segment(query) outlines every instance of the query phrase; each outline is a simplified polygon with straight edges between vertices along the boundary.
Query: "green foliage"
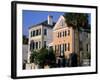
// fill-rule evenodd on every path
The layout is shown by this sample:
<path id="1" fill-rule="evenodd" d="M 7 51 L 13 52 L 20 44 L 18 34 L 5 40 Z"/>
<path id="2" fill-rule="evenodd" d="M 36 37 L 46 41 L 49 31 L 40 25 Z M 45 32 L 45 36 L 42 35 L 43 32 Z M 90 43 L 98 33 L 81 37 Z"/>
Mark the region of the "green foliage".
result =
<path id="1" fill-rule="evenodd" d="M 42 48 L 38 51 L 32 51 L 32 53 L 30 57 L 30 61 L 35 63 L 39 65 L 39 66 L 43 68 L 45 64 L 46 64 L 53 67 L 55 63 L 56 59 L 53 49 L 50 48 L 49 52 L 48 49 L 44 48 Z"/>
<path id="2" fill-rule="evenodd" d="M 65 13 L 64 15 L 66 23 L 69 25 L 67 26 L 72 26 L 74 28 L 78 28 L 79 29 L 81 27 L 86 28 L 84 27 L 88 27 L 89 23 L 88 18 L 88 14 L 84 13 Z"/>
<path id="3" fill-rule="evenodd" d="M 46 62 L 48 55 L 48 50 L 45 48 L 41 48 L 43 49 L 40 49 L 39 53 L 36 60 L 37 60 L 38 64 L 43 67 Z"/>
<path id="4" fill-rule="evenodd" d="M 39 53 L 35 51 L 32 51 L 31 55 L 30 56 L 30 63 L 33 63 L 34 61 L 37 57 Z"/>
<path id="5" fill-rule="evenodd" d="M 53 48 L 50 48 L 49 51 L 49 61 L 50 61 L 49 65 L 52 67 L 54 67 L 56 63 L 56 57 L 54 53 Z"/>
<path id="6" fill-rule="evenodd" d="M 28 44 L 28 39 L 24 34 L 23 37 L 23 44 Z"/>

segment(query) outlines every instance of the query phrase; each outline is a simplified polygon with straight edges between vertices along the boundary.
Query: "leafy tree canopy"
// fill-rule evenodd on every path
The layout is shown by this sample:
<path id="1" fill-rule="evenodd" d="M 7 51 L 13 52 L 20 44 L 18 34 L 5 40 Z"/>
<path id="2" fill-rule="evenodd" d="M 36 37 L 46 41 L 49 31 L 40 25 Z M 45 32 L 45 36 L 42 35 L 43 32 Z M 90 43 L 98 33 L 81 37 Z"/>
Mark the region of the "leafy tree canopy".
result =
<path id="1" fill-rule="evenodd" d="M 52 48 L 49 49 L 51 50 L 49 50 L 45 48 L 42 48 L 38 51 L 32 51 L 32 53 L 30 57 L 30 62 L 34 62 L 39 65 L 39 66 L 44 67 L 45 64 L 47 64 L 51 66 L 53 66 L 55 64 L 56 58 L 54 52 Z"/>
<path id="2" fill-rule="evenodd" d="M 80 27 L 85 28 L 89 27 L 89 23 L 88 18 L 89 18 L 89 14 L 85 13 L 65 13 L 64 15 L 65 19 L 65 23 L 66 22 L 68 26 L 73 26 L 73 28 L 78 28 L 79 30 Z"/>

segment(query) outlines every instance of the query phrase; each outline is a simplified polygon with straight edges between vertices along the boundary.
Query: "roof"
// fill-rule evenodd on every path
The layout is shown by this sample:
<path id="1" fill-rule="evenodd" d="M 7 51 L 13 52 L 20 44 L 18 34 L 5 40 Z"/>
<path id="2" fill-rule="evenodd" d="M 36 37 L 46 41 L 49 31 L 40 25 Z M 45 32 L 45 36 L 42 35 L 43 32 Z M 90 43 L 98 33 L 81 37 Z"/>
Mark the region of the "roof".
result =
<path id="1" fill-rule="evenodd" d="M 30 27 L 28 28 L 30 29 L 34 27 L 36 27 L 40 25 L 44 25 L 42 26 L 53 28 L 56 23 L 54 22 L 53 21 L 53 25 L 49 25 L 47 20 L 46 20 L 42 22 L 41 22 Z"/>

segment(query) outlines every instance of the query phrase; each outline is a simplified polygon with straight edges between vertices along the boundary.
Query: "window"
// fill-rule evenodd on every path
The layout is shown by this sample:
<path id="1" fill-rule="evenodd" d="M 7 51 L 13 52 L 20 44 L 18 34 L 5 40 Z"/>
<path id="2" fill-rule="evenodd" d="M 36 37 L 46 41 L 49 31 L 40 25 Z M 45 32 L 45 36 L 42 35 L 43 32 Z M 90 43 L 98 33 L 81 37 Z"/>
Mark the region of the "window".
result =
<path id="1" fill-rule="evenodd" d="M 35 36 L 35 31 L 33 31 L 33 36 Z"/>
<path id="2" fill-rule="evenodd" d="M 65 52 L 67 49 L 66 43 L 65 42 Z"/>
<path id="3" fill-rule="evenodd" d="M 67 31 L 65 31 L 65 36 L 67 36 Z"/>
<path id="4" fill-rule="evenodd" d="M 61 43 L 59 47 L 60 54 L 61 56 Z"/>
<path id="5" fill-rule="evenodd" d="M 60 53 L 61 56 L 64 56 L 64 45 L 59 45 L 61 46 Z"/>
<path id="6" fill-rule="evenodd" d="M 31 41 L 30 46 L 30 50 L 33 50 L 34 48 L 34 41 Z"/>
<path id="7" fill-rule="evenodd" d="M 39 41 L 39 48 L 41 48 L 41 41 Z"/>
<path id="8" fill-rule="evenodd" d="M 88 44 L 86 44 L 86 48 L 88 52 Z"/>
<path id="9" fill-rule="evenodd" d="M 61 31 L 60 33 L 60 38 L 61 36 Z"/>
<path id="10" fill-rule="evenodd" d="M 44 41 L 44 48 L 46 48 L 46 41 Z"/>
<path id="11" fill-rule="evenodd" d="M 32 30 L 31 32 L 31 38 L 32 36 Z"/>
<path id="12" fill-rule="evenodd" d="M 59 52 L 59 45 L 56 45 L 56 51 L 58 55 Z"/>
<path id="13" fill-rule="evenodd" d="M 70 30 L 68 30 L 68 37 L 70 34 Z"/>
<path id="14" fill-rule="evenodd" d="M 68 43 L 68 51 L 70 51 L 70 43 Z"/>
<path id="15" fill-rule="evenodd" d="M 65 48 L 64 43 L 63 45 L 63 54 L 65 50 Z"/>
<path id="16" fill-rule="evenodd" d="M 36 37 L 38 34 L 38 30 L 36 30 Z"/>
<path id="17" fill-rule="evenodd" d="M 36 42 L 36 49 L 38 49 L 38 42 Z"/>
<path id="18" fill-rule="evenodd" d="M 44 35 L 47 35 L 47 29 L 44 29 Z"/>
<path id="19" fill-rule="evenodd" d="M 64 36 L 64 30 L 63 32 L 63 38 Z"/>
<path id="20" fill-rule="evenodd" d="M 32 44 L 32 48 L 34 49 L 34 41 Z"/>
<path id="21" fill-rule="evenodd" d="M 81 52 L 83 49 L 82 40 L 81 42 L 80 40 L 80 48 L 79 48 Z"/>

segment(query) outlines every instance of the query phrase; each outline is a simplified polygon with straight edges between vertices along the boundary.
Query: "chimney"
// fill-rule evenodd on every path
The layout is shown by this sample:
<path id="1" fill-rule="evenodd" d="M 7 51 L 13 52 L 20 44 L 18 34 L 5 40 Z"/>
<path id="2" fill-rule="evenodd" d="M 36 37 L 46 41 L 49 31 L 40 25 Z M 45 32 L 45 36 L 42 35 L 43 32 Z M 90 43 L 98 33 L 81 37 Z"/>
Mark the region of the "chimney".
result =
<path id="1" fill-rule="evenodd" d="M 49 25 L 53 25 L 53 16 L 48 15 L 48 23 Z"/>

